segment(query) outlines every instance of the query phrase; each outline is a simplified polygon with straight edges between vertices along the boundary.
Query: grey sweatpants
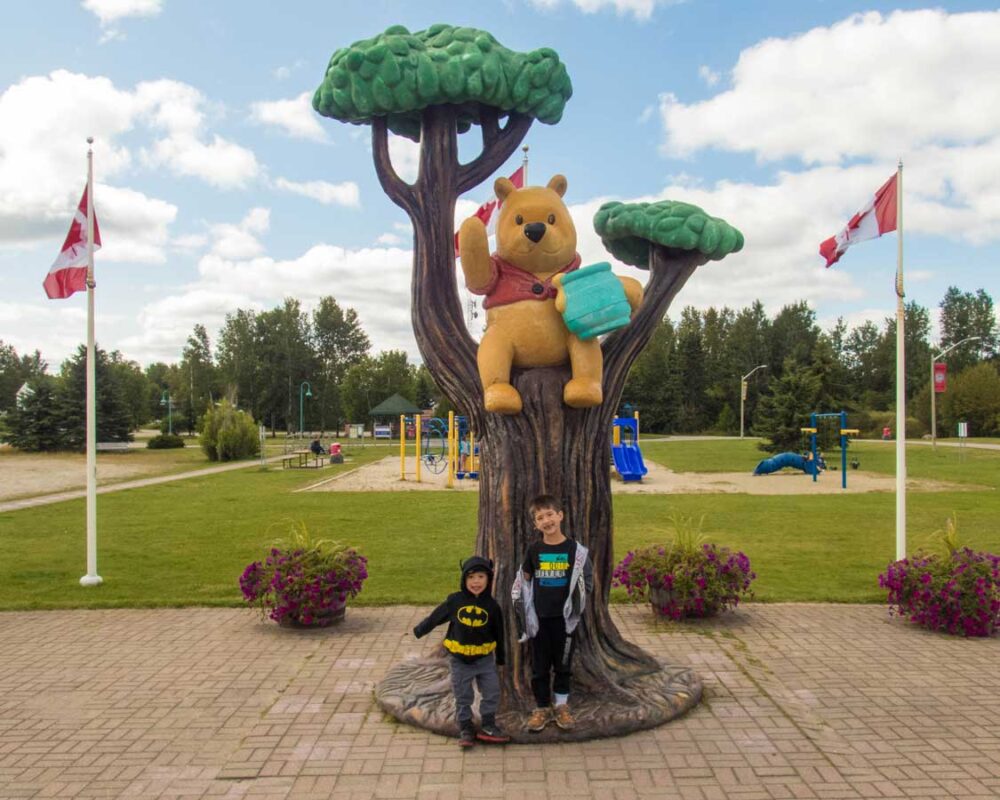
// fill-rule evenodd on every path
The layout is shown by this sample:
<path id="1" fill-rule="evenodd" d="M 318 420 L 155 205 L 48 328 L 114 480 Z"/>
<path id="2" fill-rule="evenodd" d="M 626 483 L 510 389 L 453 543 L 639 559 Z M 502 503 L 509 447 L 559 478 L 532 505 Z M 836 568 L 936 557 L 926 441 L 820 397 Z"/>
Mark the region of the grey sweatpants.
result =
<path id="1" fill-rule="evenodd" d="M 481 697 L 480 706 L 480 717 L 495 715 L 499 702 L 500 688 L 494 654 L 490 653 L 470 663 L 463 661 L 455 656 L 451 656 L 451 681 L 456 704 L 457 720 L 460 726 L 472 720 L 472 706 L 474 699 L 474 683 L 477 683 Z"/>

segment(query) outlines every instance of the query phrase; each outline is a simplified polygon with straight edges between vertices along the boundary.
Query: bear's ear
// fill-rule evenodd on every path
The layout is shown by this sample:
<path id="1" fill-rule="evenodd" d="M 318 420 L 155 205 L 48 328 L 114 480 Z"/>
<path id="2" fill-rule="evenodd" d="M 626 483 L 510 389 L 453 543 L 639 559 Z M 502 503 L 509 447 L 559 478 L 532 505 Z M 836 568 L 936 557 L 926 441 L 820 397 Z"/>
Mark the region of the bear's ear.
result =
<path id="1" fill-rule="evenodd" d="M 568 186 L 566 178 L 562 174 L 557 174 L 551 178 L 547 185 L 548 188 L 556 192 L 560 197 L 564 196 Z"/>
<path id="2" fill-rule="evenodd" d="M 512 182 L 506 177 L 500 177 L 495 181 L 494 188 L 496 195 L 501 203 L 505 201 L 508 195 L 517 189 Z"/>

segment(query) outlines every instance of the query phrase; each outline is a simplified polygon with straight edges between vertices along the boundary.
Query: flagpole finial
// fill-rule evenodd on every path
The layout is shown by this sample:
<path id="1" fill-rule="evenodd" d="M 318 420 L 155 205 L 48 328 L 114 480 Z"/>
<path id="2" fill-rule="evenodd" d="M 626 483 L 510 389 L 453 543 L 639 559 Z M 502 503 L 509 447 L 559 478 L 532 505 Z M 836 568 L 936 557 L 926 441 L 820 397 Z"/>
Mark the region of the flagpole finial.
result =
<path id="1" fill-rule="evenodd" d="M 92 136 L 88 136 L 86 142 L 87 140 L 88 145 L 92 145 L 94 141 L 94 139 Z"/>

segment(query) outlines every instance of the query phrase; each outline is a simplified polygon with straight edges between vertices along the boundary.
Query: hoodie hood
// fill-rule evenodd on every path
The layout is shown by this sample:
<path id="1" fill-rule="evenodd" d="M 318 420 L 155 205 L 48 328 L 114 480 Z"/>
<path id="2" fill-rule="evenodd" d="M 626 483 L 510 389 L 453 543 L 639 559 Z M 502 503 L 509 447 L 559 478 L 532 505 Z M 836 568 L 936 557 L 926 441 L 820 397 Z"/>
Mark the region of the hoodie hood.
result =
<path id="1" fill-rule="evenodd" d="M 466 584 L 466 578 L 470 572 L 485 572 L 488 576 L 488 582 L 483 594 L 492 595 L 492 584 L 494 573 L 493 562 L 485 557 L 477 556 L 473 556 L 462 563 L 461 570 L 460 591 L 467 593 Z"/>

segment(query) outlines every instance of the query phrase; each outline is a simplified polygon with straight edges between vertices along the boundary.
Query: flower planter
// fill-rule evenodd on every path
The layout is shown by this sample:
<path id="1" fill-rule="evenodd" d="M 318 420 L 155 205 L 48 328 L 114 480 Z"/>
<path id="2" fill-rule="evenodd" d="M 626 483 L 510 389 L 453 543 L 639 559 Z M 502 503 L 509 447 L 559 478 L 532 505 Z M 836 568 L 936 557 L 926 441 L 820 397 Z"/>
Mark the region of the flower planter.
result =
<path id="1" fill-rule="evenodd" d="M 302 523 L 293 524 L 290 537 L 274 543 L 266 557 L 247 566 L 239 580 L 241 591 L 246 602 L 283 627 L 306 628 L 324 628 L 340 622 L 345 616 L 347 601 L 359 593 L 367 576 L 367 559 L 352 548 L 332 540 L 313 538 Z"/>
<path id="2" fill-rule="evenodd" d="M 346 613 L 346 602 L 335 607 L 315 613 L 307 622 L 297 615 L 287 615 L 281 618 L 278 623 L 280 627 L 309 629 L 307 628 L 326 628 L 343 621 Z"/>

